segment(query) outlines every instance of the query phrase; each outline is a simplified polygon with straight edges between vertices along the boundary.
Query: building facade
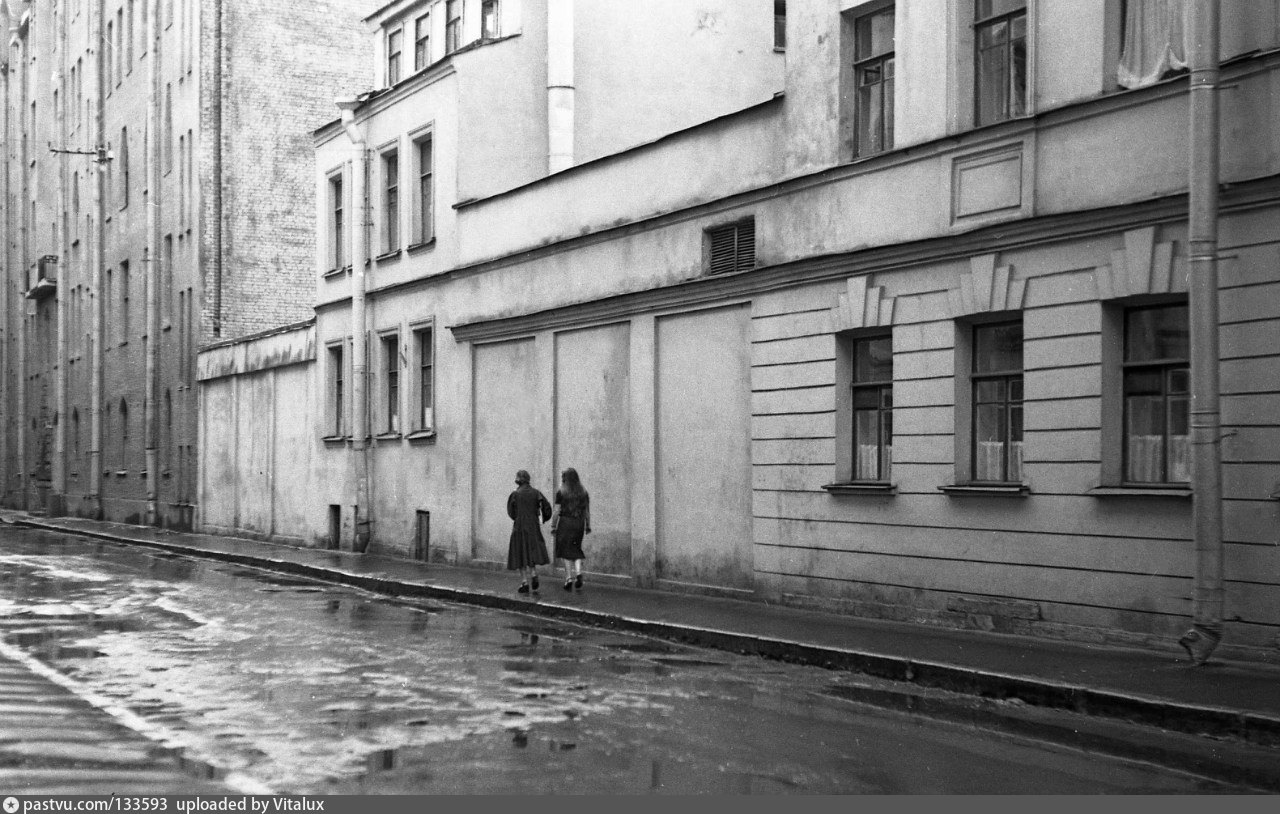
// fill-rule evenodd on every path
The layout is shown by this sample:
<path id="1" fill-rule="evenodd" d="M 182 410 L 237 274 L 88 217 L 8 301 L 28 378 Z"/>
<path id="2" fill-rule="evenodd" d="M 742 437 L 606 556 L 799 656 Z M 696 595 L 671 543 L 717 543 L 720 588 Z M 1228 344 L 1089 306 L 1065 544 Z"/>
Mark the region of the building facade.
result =
<path id="1" fill-rule="evenodd" d="M 594 497 L 587 565 L 599 579 L 741 595 L 878 617 L 1074 639 L 1169 645 L 1186 626 L 1195 586 L 1188 299 L 1188 84 L 1181 3 L 1101 0 L 1066 5 L 1028 0 L 800 0 L 618 10 L 606 2 L 395 3 L 370 20 L 379 50 L 378 86 L 316 135 L 316 322 L 201 355 L 203 441 L 201 520 L 208 527 L 329 546 L 501 567 L 510 525 L 502 506 L 518 468 L 548 493 L 573 465 Z M 1246 658 L 1280 658 L 1280 568 L 1276 548 L 1280 446 L 1280 264 L 1280 183 L 1273 87 L 1280 77 L 1278 4 L 1222 2 L 1220 305 L 1225 648 Z M 671 48 L 664 59 L 635 59 L 628 46 Z M 427 54 L 408 68 L 422 30 Z"/>
<path id="2" fill-rule="evenodd" d="M 333 94 L 363 85 L 370 57 L 351 41 L 360 10 L 346 3 L 173 0 L 53 0 L 8 3 L 5 12 L 10 34 L 5 73 L 6 183 L 3 422 L 4 502 L 9 506 L 190 528 L 196 499 L 196 350 L 202 344 L 252 333 L 310 315 L 312 237 L 311 130 L 326 118 Z"/>

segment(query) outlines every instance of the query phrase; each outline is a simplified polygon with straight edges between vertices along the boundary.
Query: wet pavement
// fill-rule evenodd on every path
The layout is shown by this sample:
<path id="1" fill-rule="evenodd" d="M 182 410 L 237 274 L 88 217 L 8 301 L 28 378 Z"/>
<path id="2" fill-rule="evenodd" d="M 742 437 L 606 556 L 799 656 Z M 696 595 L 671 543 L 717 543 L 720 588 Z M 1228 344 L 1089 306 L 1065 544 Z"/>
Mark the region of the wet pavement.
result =
<path id="1" fill-rule="evenodd" d="M 1155 766 L 1108 758 L 979 729 L 873 710 L 835 697 L 856 679 L 846 674 L 685 646 L 520 614 L 441 602 L 394 603 L 359 591 L 232 565 L 52 533 L 4 528 L 0 530 L 0 629 L 5 641 L 165 732 L 187 757 L 242 775 L 281 793 L 628 793 L 632 792 L 811 793 L 1186 793 L 1237 789 Z"/>

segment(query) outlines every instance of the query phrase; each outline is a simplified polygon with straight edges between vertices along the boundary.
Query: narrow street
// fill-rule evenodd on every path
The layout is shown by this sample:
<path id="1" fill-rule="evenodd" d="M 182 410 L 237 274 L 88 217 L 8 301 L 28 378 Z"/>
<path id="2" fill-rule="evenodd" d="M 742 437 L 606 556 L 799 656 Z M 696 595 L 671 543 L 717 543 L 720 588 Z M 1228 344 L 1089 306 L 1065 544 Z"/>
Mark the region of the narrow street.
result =
<path id="1" fill-rule="evenodd" d="M 1232 790 L 1185 775 L 993 733 L 854 707 L 827 694 L 848 677 L 841 673 L 681 646 L 497 611 L 438 603 L 405 606 L 346 589 L 109 543 L 6 527 L 0 530 L 0 625 L 6 641 L 169 734 L 191 758 L 242 774 L 279 793 L 647 792 L 878 793 L 1172 793 Z M 561 590 L 554 580 L 545 580 L 542 591 Z"/>

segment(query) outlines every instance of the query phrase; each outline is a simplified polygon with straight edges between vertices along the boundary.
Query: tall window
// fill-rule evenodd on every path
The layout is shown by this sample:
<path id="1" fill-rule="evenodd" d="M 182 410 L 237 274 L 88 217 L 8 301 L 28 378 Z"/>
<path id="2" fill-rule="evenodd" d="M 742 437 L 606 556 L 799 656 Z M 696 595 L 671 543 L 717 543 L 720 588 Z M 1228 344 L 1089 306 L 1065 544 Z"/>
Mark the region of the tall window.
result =
<path id="1" fill-rule="evenodd" d="M 1021 321 L 973 326 L 973 370 L 971 375 L 973 410 L 972 478 L 976 483 L 1016 483 L 1022 480 L 1023 418 L 1023 325 Z"/>
<path id="2" fill-rule="evenodd" d="M 385 403 L 385 428 L 387 432 L 400 432 L 400 380 L 399 337 L 397 333 L 382 337 L 382 344 L 385 379 L 384 399 Z"/>
<path id="3" fill-rule="evenodd" d="M 178 137 L 178 158 L 179 180 L 178 185 L 179 193 L 178 217 L 180 229 L 184 225 L 186 208 L 185 204 L 186 186 L 186 162 L 185 157 L 186 145 L 185 136 L 181 134 Z"/>
<path id="4" fill-rule="evenodd" d="M 115 56 L 116 61 L 115 72 L 115 82 L 118 87 L 123 78 L 124 70 L 125 47 L 124 40 L 125 31 L 124 18 L 124 10 L 121 8 L 117 10 L 116 19 L 116 27 L 115 31 L 116 35 Z"/>
<path id="5" fill-rule="evenodd" d="M 400 81 L 401 75 L 402 29 L 398 28 L 389 33 L 387 39 L 387 86 L 393 85 Z"/>
<path id="6" fill-rule="evenodd" d="M 129 264 L 126 260 L 121 262 L 119 276 L 121 300 L 120 305 L 121 309 L 120 318 L 120 344 L 128 343 L 130 331 L 130 284 Z"/>
<path id="7" fill-rule="evenodd" d="M 451 53 L 457 50 L 461 45 L 462 23 L 462 0 L 446 0 L 446 13 L 445 46 L 446 53 Z"/>
<path id="8" fill-rule="evenodd" d="M 118 464 L 120 469 L 125 469 L 127 466 L 127 454 L 129 439 L 129 431 L 130 427 L 127 400 L 121 399 L 119 407 L 120 424 L 121 428 L 120 443 L 120 455 Z"/>
<path id="9" fill-rule="evenodd" d="M 417 162 L 417 215 L 414 239 L 419 243 L 427 242 L 434 236 L 433 175 L 433 141 L 430 135 L 416 142 Z"/>
<path id="10" fill-rule="evenodd" d="M 114 56 L 114 24 L 111 20 L 106 23 L 106 31 L 103 43 L 106 52 L 103 61 L 106 92 L 109 94 L 113 85 L 112 78 L 112 73 L 115 61 Z"/>
<path id="11" fill-rule="evenodd" d="M 339 436 L 344 435 L 344 396 L 344 349 L 342 344 L 336 344 L 328 347 L 328 356 L 330 391 L 330 430 L 332 435 Z"/>
<path id="12" fill-rule="evenodd" d="M 1177 483 L 1190 481 L 1189 406 L 1189 343 L 1188 306 L 1184 303 L 1127 309 L 1124 320 L 1124 479 L 1130 483 Z"/>
<path id="13" fill-rule="evenodd" d="M 121 129 L 120 144 L 121 186 L 120 194 L 121 198 L 120 206 L 122 210 L 127 207 L 129 202 L 130 176 L 129 147 L 127 126 Z"/>
<path id="14" fill-rule="evenodd" d="M 414 71 L 420 70 L 430 64 L 430 31 L 431 19 L 430 14 L 426 13 L 416 18 L 414 25 L 415 36 L 414 51 Z"/>
<path id="15" fill-rule="evenodd" d="M 774 0 L 774 48 L 780 50 L 785 49 L 786 43 L 786 0 Z"/>
<path id="16" fill-rule="evenodd" d="M 891 475 L 892 453 L 893 363 L 891 335 L 884 335 L 854 340 L 852 393 L 854 457 L 854 480 L 888 481 Z"/>
<path id="17" fill-rule="evenodd" d="M 414 338 L 418 383 L 418 394 L 416 416 L 418 430 L 430 430 L 434 428 L 434 369 L 433 328 L 425 327 L 415 331 Z"/>
<path id="18" fill-rule="evenodd" d="M 892 147 L 893 135 L 895 55 L 895 8 L 891 5 L 855 19 L 855 60 L 854 67 L 857 96 L 856 154 L 863 157 Z"/>
<path id="19" fill-rule="evenodd" d="M 498 37 L 500 32 L 499 19 L 499 4 L 498 0 L 483 0 L 481 8 L 481 14 L 482 28 L 481 37 L 487 39 Z"/>
<path id="20" fill-rule="evenodd" d="M 161 318 L 165 325 L 169 324 L 172 318 L 172 292 L 174 245 L 172 233 L 164 236 L 162 263 L 158 277 L 159 297 L 159 306 L 161 310 Z"/>
<path id="21" fill-rule="evenodd" d="M 976 125 L 983 125 L 1026 114 L 1027 47 L 1026 42 L 1027 22 L 1025 0 L 976 0 L 975 15 L 975 83 Z"/>
<path id="22" fill-rule="evenodd" d="M 126 62 L 131 68 L 134 58 L 135 22 L 135 0 L 128 0 L 126 20 L 127 24 L 126 47 Z"/>
<path id="23" fill-rule="evenodd" d="M 170 83 L 166 85 L 164 104 L 163 143 L 164 172 L 167 173 L 172 170 L 173 158 L 173 116 L 172 87 Z"/>
<path id="24" fill-rule="evenodd" d="M 383 195 L 383 253 L 391 252 L 399 249 L 399 174 L 398 151 L 393 150 L 384 154 L 382 164 L 384 184 Z"/>
<path id="25" fill-rule="evenodd" d="M 330 243 L 332 267 L 336 269 L 342 269 L 346 264 L 345 257 L 344 236 L 345 228 L 344 215 L 343 184 L 341 172 L 329 177 L 330 215 Z"/>

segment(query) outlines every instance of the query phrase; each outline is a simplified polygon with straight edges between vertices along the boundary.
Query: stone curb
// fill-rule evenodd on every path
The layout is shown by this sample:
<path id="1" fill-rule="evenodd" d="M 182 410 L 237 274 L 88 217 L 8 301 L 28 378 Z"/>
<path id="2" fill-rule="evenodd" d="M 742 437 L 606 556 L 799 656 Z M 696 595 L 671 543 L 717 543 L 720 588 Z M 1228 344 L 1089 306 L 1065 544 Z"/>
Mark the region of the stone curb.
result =
<path id="1" fill-rule="evenodd" d="M 541 603 L 504 595 L 350 573 L 342 570 L 266 557 L 225 552 L 174 543 L 136 539 L 128 536 L 19 518 L 14 525 L 107 540 L 269 570 L 357 588 L 389 597 L 433 599 L 554 618 L 601 628 L 620 630 L 713 649 L 850 672 L 997 701 L 1019 701 L 1031 706 L 1061 710 L 1194 735 L 1225 738 L 1266 747 L 1280 746 L 1280 718 L 1238 709 L 1192 705 L 1123 693 L 953 665 L 729 631 L 641 619 L 580 608 Z"/>

